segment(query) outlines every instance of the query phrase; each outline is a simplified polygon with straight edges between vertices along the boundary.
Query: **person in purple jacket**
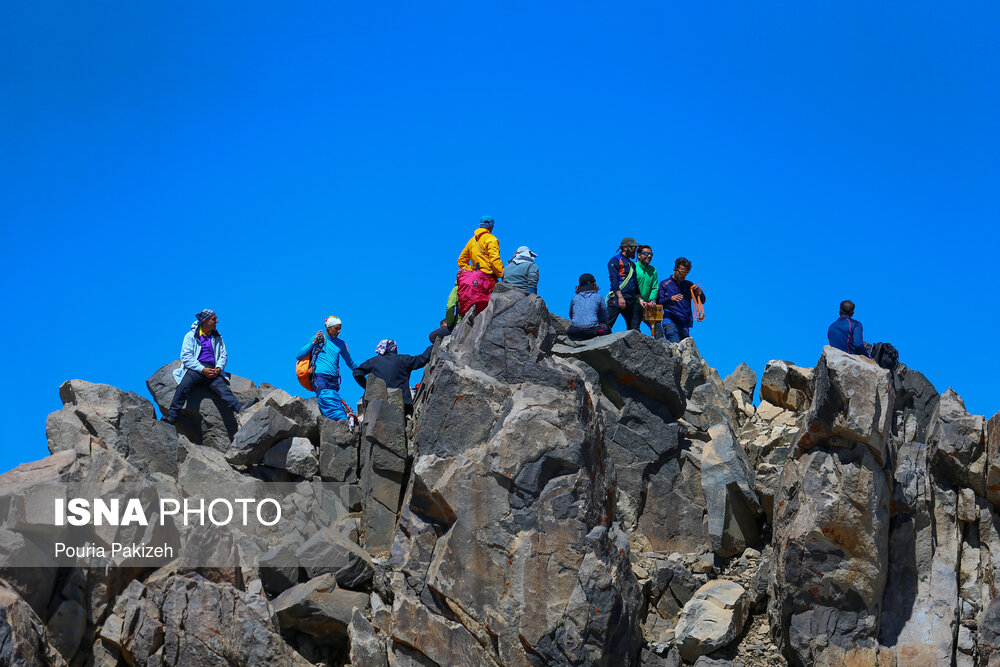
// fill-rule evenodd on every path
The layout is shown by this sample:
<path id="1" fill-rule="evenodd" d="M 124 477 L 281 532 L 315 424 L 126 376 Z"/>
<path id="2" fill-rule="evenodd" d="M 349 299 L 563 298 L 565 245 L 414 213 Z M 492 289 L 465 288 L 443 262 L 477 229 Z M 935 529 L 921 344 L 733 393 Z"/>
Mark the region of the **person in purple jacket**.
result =
<path id="1" fill-rule="evenodd" d="M 684 257 L 680 257 L 675 260 L 674 273 L 667 279 L 660 282 L 657 298 L 657 303 L 663 305 L 664 311 L 662 326 L 664 339 L 673 344 L 690 337 L 689 329 L 693 325 L 692 302 L 692 290 L 697 293 L 702 303 L 707 300 L 704 291 L 686 278 L 691 268 L 691 262 Z"/>
<path id="2" fill-rule="evenodd" d="M 853 319 L 855 304 L 849 300 L 843 300 L 839 308 L 839 318 L 828 328 L 828 339 L 831 346 L 850 354 L 855 354 L 870 358 L 867 346 L 863 340 L 863 328 L 861 323 Z"/>

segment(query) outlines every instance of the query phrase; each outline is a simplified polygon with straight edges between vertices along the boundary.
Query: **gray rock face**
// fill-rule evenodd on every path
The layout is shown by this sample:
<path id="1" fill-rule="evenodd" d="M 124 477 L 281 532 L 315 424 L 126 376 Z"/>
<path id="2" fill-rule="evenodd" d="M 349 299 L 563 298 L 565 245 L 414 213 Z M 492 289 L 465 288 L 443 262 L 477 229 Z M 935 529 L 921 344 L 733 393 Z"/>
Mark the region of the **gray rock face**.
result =
<path id="1" fill-rule="evenodd" d="M 371 559 L 367 552 L 333 529 L 324 529 L 310 538 L 296 551 L 295 555 L 301 567 L 305 568 L 310 578 L 326 574 L 333 574 L 338 586 L 349 589 L 358 588 L 372 579 L 374 571 Z"/>
<path id="2" fill-rule="evenodd" d="M 708 430 L 712 439 L 703 446 L 701 460 L 701 477 L 703 494 L 706 499 L 707 509 L 708 532 L 713 551 L 719 556 L 728 557 L 742 553 L 747 547 L 756 543 L 760 536 L 763 513 L 754 490 L 754 473 L 747 456 L 728 425 L 720 425 Z"/>
<path id="3" fill-rule="evenodd" d="M 263 406 L 254 412 L 240 429 L 225 454 L 226 460 L 233 465 L 246 465 L 260 463 L 267 451 L 278 442 L 296 435 L 299 431 L 297 424 L 283 415 L 274 406 Z"/>
<path id="4" fill-rule="evenodd" d="M 66 663 L 55 647 L 49 643 L 49 636 L 43 623 L 27 603 L 20 598 L 17 593 L 0 582 L 0 664 L 22 667 L 65 667 Z"/>
<path id="5" fill-rule="evenodd" d="M 363 545 L 371 554 L 386 554 L 392 545 L 397 515 L 403 495 L 408 456 L 404 411 L 401 393 L 397 390 L 388 390 L 384 382 L 377 378 L 371 378 L 366 386 L 360 457 L 360 487 L 363 500 L 362 511 Z"/>
<path id="6" fill-rule="evenodd" d="M 285 470 L 294 475 L 309 479 L 318 472 L 319 465 L 313 445 L 307 438 L 295 437 L 280 441 L 269 449 L 262 460 L 263 465 L 279 469 Z"/>
<path id="7" fill-rule="evenodd" d="M 777 406 L 796 412 L 802 411 L 809 406 L 813 395 L 812 380 L 812 369 L 799 367 L 787 361 L 771 361 L 766 365 L 761 384 L 761 398 Z"/>
<path id="8" fill-rule="evenodd" d="M 733 642 L 742 631 L 749 611 L 749 600 L 743 588 L 735 582 L 722 580 L 714 580 L 699 588 L 685 606 L 676 629 L 676 641 L 684 660 L 692 662 L 702 655 L 712 652 Z"/>
<path id="9" fill-rule="evenodd" d="M 986 497 L 994 507 L 1000 507 L 1000 411 L 987 422 L 985 427 L 986 435 L 987 462 L 986 479 Z"/>
<path id="10" fill-rule="evenodd" d="M 350 591 L 338 588 L 333 574 L 324 574 L 287 590 L 274 600 L 273 606 L 282 630 L 294 629 L 316 637 L 325 637 L 332 636 L 342 639 L 347 639 L 347 630 L 356 609 L 367 609 L 370 597 L 366 593 Z"/>
<path id="11" fill-rule="evenodd" d="M 723 385 L 726 391 L 731 394 L 734 391 L 740 391 L 745 395 L 747 402 L 752 402 L 756 390 L 757 378 L 753 370 L 745 363 L 741 363 L 733 372 L 723 380 Z"/>
<path id="12" fill-rule="evenodd" d="M 986 470 L 987 458 L 984 443 L 985 419 L 979 415 L 969 415 L 960 396 L 950 388 L 940 398 L 932 414 L 927 434 L 927 441 L 931 463 L 955 484 L 972 488 L 981 496 L 986 496 Z"/>
<path id="13" fill-rule="evenodd" d="M 320 448 L 319 473 L 323 480 L 339 482 L 354 483 L 358 481 L 359 461 L 359 451 L 358 436 L 351 431 L 347 420 L 332 420 L 321 416 L 320 421 Z"/>

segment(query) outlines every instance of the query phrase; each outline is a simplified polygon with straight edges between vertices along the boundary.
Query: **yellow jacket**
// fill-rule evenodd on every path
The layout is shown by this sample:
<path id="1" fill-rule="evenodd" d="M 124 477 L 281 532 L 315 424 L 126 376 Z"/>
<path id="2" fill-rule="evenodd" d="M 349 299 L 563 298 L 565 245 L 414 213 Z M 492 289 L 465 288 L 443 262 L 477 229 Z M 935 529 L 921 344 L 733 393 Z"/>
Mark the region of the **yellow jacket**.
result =
<path id="1" fill-rule="evenodd" d="M 468 242 L 460 254 L 457 261 L 460 268 L 465 269 L 478 269 L 499 278 L 503 278 L 504 266 L 500 258 L 498 240 L 490 231 L 484 228 L 479 228 Z"/>

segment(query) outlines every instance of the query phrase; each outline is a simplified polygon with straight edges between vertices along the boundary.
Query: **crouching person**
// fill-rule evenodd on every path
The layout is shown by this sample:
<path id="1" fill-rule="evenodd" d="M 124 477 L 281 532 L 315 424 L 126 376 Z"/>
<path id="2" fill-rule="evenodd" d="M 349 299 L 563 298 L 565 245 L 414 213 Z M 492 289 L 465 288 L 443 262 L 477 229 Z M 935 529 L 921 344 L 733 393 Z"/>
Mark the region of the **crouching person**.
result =
<path id="1" fill-rule="evenodd" d="M 609 334 L 611 330 L 608 323 L 609 319 L 607 305 L 597 290 L 596 280 L 592 274 L 586 273 L 580 276 L 576 294 L 571 301 L 570 310 L 571 323 L 567 330 L 567 335 L 572 339 L 582 340 Z"/>
<path id="2" fill-rule="evenodd" d="M 210 309 L 204 309 L 196 315 L 196 321 L 192 324 L 191 329 L 184 337 L 180 354 L 181 366 L 173 372 L 173 376 L 178 385 L 167 414 L 163 417 L 163 421 L 172 424 L 176 423 L 180 411 L 183 407 L 190 392 L 196 385 L 205 384 L 225 402 L 235 412 L 241 412 L 244 407 L 233 394 L 227 383 L 227 375 L 223 372 L 228 359 L 224 342 L 216 327 L 218 320 L 216 313 Z"/>
<path id="3" fill-rule="evenodd" d="M 310 367 L 315 369 L 312 382 L 317 398 L 321 414 L 333 420 L 344 420 L 349 418 L 339 393 L 341 383 L 340 372 L 340 363 L 341 357 L 352 371 L 357 368 L 344 341 L 338 337 L 342 327 L 341 319 L 331 315 L 324 322 L 327 331 L 318 331 L 313 340 L 301 347 L 296 356 L 297 361 L 312 355 Z"/>

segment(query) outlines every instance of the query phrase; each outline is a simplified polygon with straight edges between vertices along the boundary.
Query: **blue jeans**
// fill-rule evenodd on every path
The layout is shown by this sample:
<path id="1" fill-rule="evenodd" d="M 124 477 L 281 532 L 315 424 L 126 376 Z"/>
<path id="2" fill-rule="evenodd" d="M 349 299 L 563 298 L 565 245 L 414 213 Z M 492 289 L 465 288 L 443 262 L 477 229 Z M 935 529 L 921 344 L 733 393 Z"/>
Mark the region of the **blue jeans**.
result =
<path id="1" fill-rule="evenodd" d="M 187 369 L 176 389 L 168 413 L 169 418 L 176 420 L 191 390 L 198 384 L 208 384 L 209 388 L 221 398 L 234 412 L 239 412 L 243 407 L 234 395 L 221 375 L 211 380 L 195 370 Z"/>
<path id="2" fill-rule="evenodd" d="M 339 394 L 340 377 L 316 373 L 313 378 L 313 386 L 316 393 L 321 414 L 333 420 L 344 420 L 348 417 Z"/>
<path id="3" fill-rule="evenodd" d="M 690 337 L 688 327 L 680 327 L 670 320 L 669 319 L 665 319 L 661 322 L 663 334 L 663 338 L 669 342 L 674 343 L 678 343 L 682 340 Z"/>

